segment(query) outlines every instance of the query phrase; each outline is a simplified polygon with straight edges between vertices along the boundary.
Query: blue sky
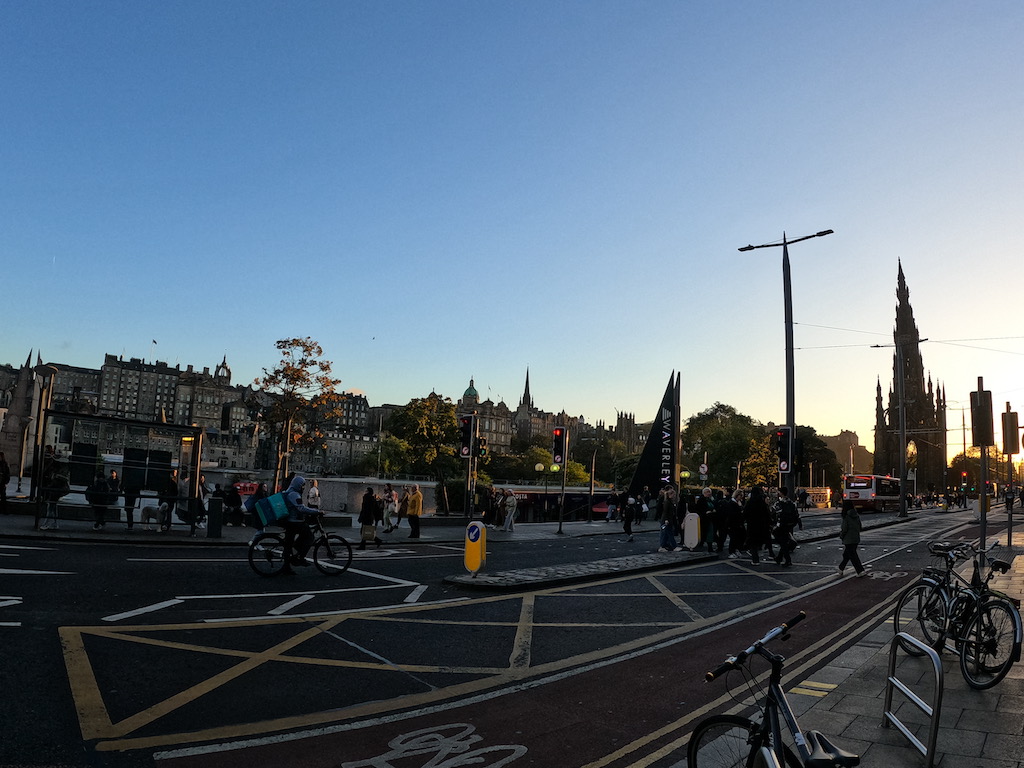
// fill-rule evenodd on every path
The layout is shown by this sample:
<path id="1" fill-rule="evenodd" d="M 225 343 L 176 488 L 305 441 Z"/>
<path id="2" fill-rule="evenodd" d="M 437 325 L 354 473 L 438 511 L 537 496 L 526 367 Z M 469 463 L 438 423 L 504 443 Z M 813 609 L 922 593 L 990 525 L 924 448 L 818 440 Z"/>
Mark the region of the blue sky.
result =
<path id="1" fill-rule="evenodd" d="M 684 417 L 722 401 L 766 423 L 785 419 L 781 253 L 776 249 L 739 253 L 736 248 L 834 228 L 836 234 L 793 246 L 797 421 L 828 435 L 850 428 L 871 448 L 876 379 L 888 390 L 892 377 L 891 344 L 898 260 L 902 261 L 922 337 L 925 366 L 960 408 L 982 376 L 998 411 L 1024 409 L 1024 301 L 1020 218 L 1024 197 L 1020 134 L 1024 119 L 1024 5 L 1013 2 L 248 2 L 8 2 L 0 5 L 0 249 L 5 288 L 0 360 L 19 364 L 35 348 L 49 361 L 98 368 L 105 353 L 213 367 L 225 354 L 239 383 L 276 363 L 275 339 L 309 335 L 321 343 L 344 387 L 363 390 L 371 403 L 402 403 L 435 390 L 457 400 L 472 375 L 481 394 L 517 405 L 528 366 L 535 401 L 541 408 L 613 422 L 617 409 L 652 419 L 671 370 L 681 370 Z"/>

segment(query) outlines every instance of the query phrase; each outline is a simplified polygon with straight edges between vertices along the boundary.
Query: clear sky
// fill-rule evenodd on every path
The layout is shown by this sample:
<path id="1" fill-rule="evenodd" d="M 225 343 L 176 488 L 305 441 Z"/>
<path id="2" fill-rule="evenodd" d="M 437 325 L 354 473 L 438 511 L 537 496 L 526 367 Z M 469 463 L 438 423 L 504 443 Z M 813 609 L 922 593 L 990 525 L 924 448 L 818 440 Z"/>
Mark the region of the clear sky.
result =
<path id="1" fill-rule="evenodd" d="M 0 253 L 4 284 L 0 361 L 20 364 L 34 348 L 48 361 L 98 368 L 105 353 L 212 367 L 226 354 L 236 382 L 246 383 L 277 362 L 275 339 L 309 335 L 321 343 L 344 387 L 363 390 L 372 404 L 405 402 L 434 390 L 457 400 L 473 376 L 481 396 L 518 405 L 527 368 L 537 406 L 613 423 L 617 409 L 651 420 L 672 369 L 681 371 L 683 417 L 723 402 L 765 423 L 785 419 L 784 332 L 780 249 L 739 253 L 736 248 L 832 229 L 836 234 L 793 246 L 797 421 L 828 435 L 849 428 L 871 449 L 876 381 L 892 382 L 892 341 L 898 261 L 903 261 L 927 368 L 959 409 L 982 376 L 996 407 L 1024 411 L 1024 278 L 1021 215 L 1024 210 L 1024 3 L 1014 2 L 556 2 L 285 2 L 211 0 L 158 3 L 7 1 L 0 4 Z"/>

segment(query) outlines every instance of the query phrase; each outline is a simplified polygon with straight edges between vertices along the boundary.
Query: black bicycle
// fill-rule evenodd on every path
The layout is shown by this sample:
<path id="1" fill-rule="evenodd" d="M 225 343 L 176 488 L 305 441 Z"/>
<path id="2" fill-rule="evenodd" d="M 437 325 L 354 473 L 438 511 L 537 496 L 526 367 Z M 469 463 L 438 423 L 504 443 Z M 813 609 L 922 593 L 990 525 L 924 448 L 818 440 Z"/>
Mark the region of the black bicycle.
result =
<path id="1" fill-rule="evenodd" d="M 323 526 L 321 513 L 307 522 L 313 533 L 314 541 L 311 550 L 314 565 L 325 575 L 335 575 L 343 573 L 350 567 L 353 557 L 352 547 L 346 539 L 338 534 L 326 532 Z M 268 577 L 277 575 L 284 571 L 293 553 L 285 553 L 285 532 L 269 531 L 264 530 L 256 534 L 250 542 L 248 550 L 248 560 L 251 567 L 257 574 Z"/>
<path id="2" fill-rule="evenodd" d="M 687 749 L 688 768 L 851 768 L 859 764 L 860 756 L 841 749 L 817 730 L 801 732 L 797 719 L 781 685 L 784 657 L 768 650 L 765 646 L 777 638 L 787 641 L 791 628 L 804 619 L 806 615 L 801 611 L 797 616 L 768 633 L 749 647 L 706 674 L 706 681 L 710 683 L 728 671 L 738 670 L 742 671 L 748 687 L 763 699 L 758 705 L 759 715 L 753 719 L 734 715 L 713 715 L 699 722 L 692 734 Z M 772 665 L 766 692 L 761 689 L 747 663 L 755 655 L 765 659 Z M 783 727 L 795 749 L 783 740 Z"/>
<path id="3" fill-rule="evenodd" d="M 939 652 L 947 648 L 959 655 L 961 672 L 968 685 L 975 689 L 987 689 L 1001 681 L 1021 655 L 1022 627 L 1018 601 L 990 587 L 989 583 L 996 572 L 1005 573 L 1010 569 L 1010 562 L 995 558 L 988 559 L 989 571 L 983 579 L 979 562 L 984 553 L 969 543 L 952 544 L 932 541 L 929 545 L 929 553 L 943 560 L 944 568 L 926 568 L 921 578 L 905 590 L 897 602 L 893 618 L 894 632 L 908 634 Z M 964 578 L 956 569 L 957 563 L 972 560 L 970 579 Z M 910 655 L 923 655 L 922 649 L 901 641 L 901 648 Z"/>

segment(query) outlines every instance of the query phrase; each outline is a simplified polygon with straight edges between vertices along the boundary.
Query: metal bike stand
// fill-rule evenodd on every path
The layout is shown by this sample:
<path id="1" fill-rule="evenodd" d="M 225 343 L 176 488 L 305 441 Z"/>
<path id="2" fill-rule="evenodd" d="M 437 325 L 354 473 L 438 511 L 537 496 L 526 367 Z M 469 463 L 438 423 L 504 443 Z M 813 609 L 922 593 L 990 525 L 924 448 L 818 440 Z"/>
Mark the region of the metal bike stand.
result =
<path id="1" fill-rule="evenodd" d="M 926 759 L 926 768 L 933 768 L 943 692 L 944 688 L 942 663 L 938 654 L 934 649 L 906 633 L 900 632 L 894 636 L 890 644 L 888 672 L 882 726 L 889 727 L 892 723 Z M 925 652 L 931 660 L 935 677 L 935 686 L 932 704 L 926 703 L 905 684 L 895 676 L 897 646 L 901 640 Z M 930 719 L 929 733 L 927 746 L 920 741 L 895 715 L 891 710 L 893 691 L 895 687 L 912 703 Z"/>

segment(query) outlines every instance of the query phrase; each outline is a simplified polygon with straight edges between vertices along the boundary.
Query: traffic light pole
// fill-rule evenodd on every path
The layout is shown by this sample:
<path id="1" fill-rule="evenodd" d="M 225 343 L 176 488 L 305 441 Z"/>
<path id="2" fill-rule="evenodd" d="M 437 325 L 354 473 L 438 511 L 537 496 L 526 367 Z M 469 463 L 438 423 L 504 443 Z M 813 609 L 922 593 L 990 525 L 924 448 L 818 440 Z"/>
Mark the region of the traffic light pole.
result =
<path id="1" fill-rule="evenodd" d="M 564 505 L 568 457 L 569 437 L 567 427 L 556 427 L 552 433 L 552 456 L 555 463 L 560 466 L 562 471 L 561 490 L 559 501 L 559 524 L 556 533 L 563 534 Z"/>

